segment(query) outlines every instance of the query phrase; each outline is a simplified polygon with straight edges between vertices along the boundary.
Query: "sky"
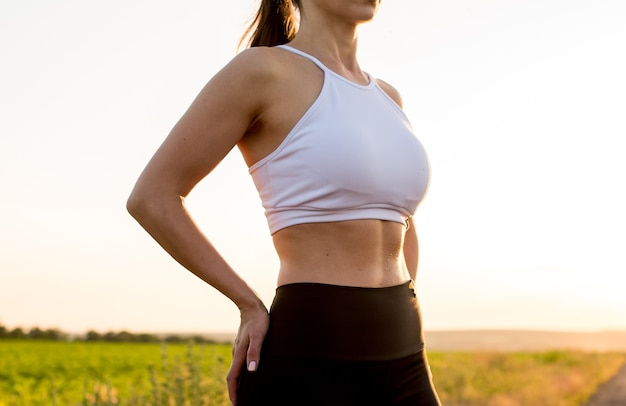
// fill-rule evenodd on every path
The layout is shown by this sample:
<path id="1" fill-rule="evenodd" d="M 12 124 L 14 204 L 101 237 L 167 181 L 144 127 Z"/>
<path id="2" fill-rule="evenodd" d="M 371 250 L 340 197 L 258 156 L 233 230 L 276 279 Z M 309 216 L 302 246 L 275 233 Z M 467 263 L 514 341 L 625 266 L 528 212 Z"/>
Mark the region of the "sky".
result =
<path id="1" fill-rule="evenodd" d="M 359 53 L 361 68 L 399 88 L 416 133 L 428 150 L 432 171 L 431 186 L 415 217 L 421 243 L 417 288 L 426 330 L 499 328 L 585 331 L 626 328 L 626 213 L 624 138 L 626 134 L 626 4 L 621 0 L 383 0 L 377 19 L 360 30 Z M 0 3 L 0 323 L 9 327 L 53 327 L 72 332 L 122 330 L 158 332 L 227 332 L 236 330 L 240 317 L 234 305 L 172 260 L 126 212 L 125 203 L 139 173 L 203 85 L 237 53 L 238 40 L 257 5 L 253 0 L 218 2 L 205 0 L 163 1 L 6 0 Z M 278 267 L 260 201 L 237 149 L 188 196 L 188 208 L 203 230 L 229 262 L 270 305 Z"/>

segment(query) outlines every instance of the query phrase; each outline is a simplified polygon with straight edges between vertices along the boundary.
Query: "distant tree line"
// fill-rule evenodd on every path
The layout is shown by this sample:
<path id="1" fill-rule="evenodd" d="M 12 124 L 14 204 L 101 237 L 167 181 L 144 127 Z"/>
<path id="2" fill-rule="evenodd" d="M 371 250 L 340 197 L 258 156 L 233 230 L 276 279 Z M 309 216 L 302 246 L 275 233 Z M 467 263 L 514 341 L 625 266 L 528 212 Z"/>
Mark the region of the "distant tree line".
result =
<path id="1" fill-rule="evenodd" d="M 58 341 L 67 339 L 68 335 L 57 329 L 42 329 L 35 327 L 27 331 L 20 327 L 17 327 L 11 330 L 0 324 L 0 339 L 28 339 L 51 340 Z"/>
<path id="2" fill-rule="evenodd" d="M 93 330 L 88 331 L 84 336 L 73 336 L 58 329 L 41 329 L 37 326 L 27 330 L 20 327 L 9 329 L 0 324 L 0 340 L 4 339 L 17 340 L 23 340 L 76 341 L 101 342 L 127 342 L 154 343 L 158 342 L 177 343 L 183 343 L 192 342 L 200 344 L 205 343 L 216 343 L 216 341 L 199 335 L 186 336 L 176 335 L 167 335 L 161 336 L 153 334 L 143 333 L 136 334 L 127 331 L 99 333 Z"/>

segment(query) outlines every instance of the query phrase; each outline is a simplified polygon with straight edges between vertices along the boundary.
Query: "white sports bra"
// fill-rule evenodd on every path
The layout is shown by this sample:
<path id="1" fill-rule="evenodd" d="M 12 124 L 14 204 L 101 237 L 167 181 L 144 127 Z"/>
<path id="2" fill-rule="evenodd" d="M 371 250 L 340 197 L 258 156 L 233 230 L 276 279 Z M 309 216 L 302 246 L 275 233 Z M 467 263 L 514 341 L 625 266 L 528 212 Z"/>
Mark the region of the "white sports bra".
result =
<path id="1" fill-rule="evenodd" d="M 329 222 L 363 219 L 377 219 L 405 223 L 412 216 L 427 190 L 430 171 L 425 150 L 413 133 L 409 121 L 398 105 L 381 89 L 372 77 L 367 85 L 357 84 L 327 68 L 317 58 L 283 44 L 281 48 L 305 57 L 317 65 L 324 73 L 323 85 L 317 98 L 275 150 L 248 168 L 261 198 L 271 234 L 290 226 L 304 223 Z"/>

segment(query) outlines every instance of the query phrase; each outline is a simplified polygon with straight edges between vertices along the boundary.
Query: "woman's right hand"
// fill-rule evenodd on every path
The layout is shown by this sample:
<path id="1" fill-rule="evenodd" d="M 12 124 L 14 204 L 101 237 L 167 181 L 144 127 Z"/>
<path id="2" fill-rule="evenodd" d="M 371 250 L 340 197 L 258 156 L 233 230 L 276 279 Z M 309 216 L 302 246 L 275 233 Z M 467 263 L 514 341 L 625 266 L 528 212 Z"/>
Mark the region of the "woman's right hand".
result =
<path id="1" fill-rule="evenodd" d="M 244 367 L 250 372 L 254 372 L 258 368 L 260 357 L 261 348 L 269 326 L 269 317 L 268 312 L 264 305 L 260 304 L 259 306 L 241 309 L 241 321 L 237 336 L 234 343 L 232 351 L 233 356 L 231 365 L 227 377 L 227 381 L 229 396 L 233 405 L 236 406 L 237 402 L 237 388 L 240 376 Z"/>

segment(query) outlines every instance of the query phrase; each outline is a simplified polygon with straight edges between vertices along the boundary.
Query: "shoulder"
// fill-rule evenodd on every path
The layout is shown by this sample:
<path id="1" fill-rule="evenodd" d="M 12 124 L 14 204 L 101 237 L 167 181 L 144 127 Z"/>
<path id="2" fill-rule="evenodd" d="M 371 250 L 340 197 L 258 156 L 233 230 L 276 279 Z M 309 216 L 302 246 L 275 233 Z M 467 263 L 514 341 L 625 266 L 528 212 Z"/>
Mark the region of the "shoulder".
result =
<path id="1" fill-rule="evenodd" d="M 280 52 L 273 48 L 267 47 L 255 47 L 246 49 L 235 56 L 222 70 L 222 72 L 231 73 L 241 76 L 242 79 L 255 80 L 263 82 L 270 79 L 277 78 L 280 76 L 282 65 L 280 59 Z"/>
<path id="2" fill-rule="evenodd" d="M 401 96 L 398 90 L 392 86 L 388 83 L 381 79 L 376 78 L 375 80 L 382 90 L 401 107 L 403 107 L 402 97 Z"/>
<path id="3" fill-rule="evenodd" d="M 226 98 L 235 100 L 239 110 L 248 108 L 257 112 L 267 105 L 270 96 L 280 85 L 285 68 L 281 62 L 281 51 L 267 47 L 255 47 L 242 51 L 236 55 L 212 77 L 201 93 L 208 95 L 220 96 L 226 103 Z"/>

